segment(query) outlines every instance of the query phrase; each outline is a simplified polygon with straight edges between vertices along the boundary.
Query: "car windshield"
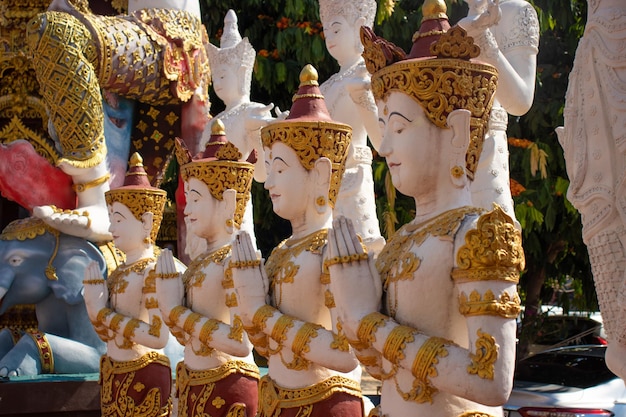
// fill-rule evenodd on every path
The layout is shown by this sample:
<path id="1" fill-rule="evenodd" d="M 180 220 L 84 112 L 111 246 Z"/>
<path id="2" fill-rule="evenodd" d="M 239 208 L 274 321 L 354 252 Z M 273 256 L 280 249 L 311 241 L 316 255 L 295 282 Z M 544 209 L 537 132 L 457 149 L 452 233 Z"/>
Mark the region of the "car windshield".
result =
<path id="1" fill-rule="evenodd" d="M 604 356 L 604 349 L 599 350 L 587 348 L 574 348 L 576 349 L 560 350 L 544 352 L 522 360 L 516 365 L 515 380 L 558 385 L 581 388 L 586 388 L 606 382 L 617 377 L 606 367 Z"/>

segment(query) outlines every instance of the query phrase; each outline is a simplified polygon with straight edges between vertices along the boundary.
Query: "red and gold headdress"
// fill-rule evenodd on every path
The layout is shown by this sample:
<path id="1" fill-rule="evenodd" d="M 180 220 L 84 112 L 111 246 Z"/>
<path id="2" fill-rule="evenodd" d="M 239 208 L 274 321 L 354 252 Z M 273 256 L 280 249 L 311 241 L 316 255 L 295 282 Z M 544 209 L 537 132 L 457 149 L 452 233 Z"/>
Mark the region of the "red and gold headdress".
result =
<path id="1" fill-rule="evenodd" d="M 329 203 L 333 208 L 339 190 L 345 166 L 345 162 L 352 135 L 352 128 L 348 125 L 333 121 L 329 114 L 323 96 L 319 90 L 318 75 L 314 67 L 310 65 L 306 65 L 301 72 L 299 90 L 294 96 L 291 110 L 289 115 L 285 120 L 273 122 L 262 128 L 261 133 L 262 142 L 264 147 L 271 147 L 275 142 L 279 141 L 294 149 L 303 167 L 308 170 L 313 169 L 316 160 L 322 157 L 327 157 L 332 162 L 332 173 L 329 194 Z"/>
<path id="2" fill-rule="evenodd" d="M 447 117 L 453 110 L 464 109 L 471 111 L 470 126 L 471 136 L 466 158 L 467 176 L 472 179 L 480 156 L 497 85 L 497 69 L 488 64 L 474 60 L 480 54 L 480 49 L 460 26 L 455 26 L 444 33 L 430 33 L 435 42 L 431 42 L 428 55 L 423 57 L 423 48 L 413 48 L 410 56 L 405 56 L 404 51 L 386 40 L 375 35 L 371 29 L 363 27 L 361 31 L 361 39 L 364 46 L 364 57 L 368 71 L 372 73 L 371 82 L 373 94 L 377 100 L 384 100 L 393 90 L 407 94 L 421 105 L 428 119 L 439 128 L 447 128 Z M 446 25 L 442 23 L 441 10 L 429 10 L 433 18 L 424 21 L 421 26 L 436 19 L 441 32 Z M 422 42 L 424 37 L 419 34 L 429 32 L 420 30 L 414 37 L 415 42 Z"/>
<path id="3" fill-rule="evenodd" d="M 218 200 L 222 201 L 224 190 L 233 189 L 237 192 L 236 199 L 236 207 L 234 217 L 234 223 L 239 228 L 242 222 L 246 206 L 250 198 L 250 192 L 254 170 L 253 161 L 241 161 L 242 155 L 238 148 L 226 139 L 225 127 L 222 121 L 217 118 L 212 125 L 211 137 L 200 159 L 193 160 L 181 155 L 181 142 L 177 140 L 177 147 L 179 162 L 182 162 L 180 172 L 183 180 L 187 182 L 189 178 L 197 178 L 207 185 L 212 196 Z M 255 159 L 255 152 L 250 156 Z"/>
<path id="4" fill-rule="evenodd" d="M 136 219 L 140 221 L 143 214 L 150 211 L 153 215 L 153 224 L 151 232 L 151 241 L 155 242 L 160 227 L 167 198 L 167 193 L 163 190 L 151 185 L 143 165 L 143 159 L 136 151 L 131 157 L 129 166 L 123 186 L 105 192 L 105 197 L 107 205 L 111 205 L 116 201 L 128 207 Z"/>

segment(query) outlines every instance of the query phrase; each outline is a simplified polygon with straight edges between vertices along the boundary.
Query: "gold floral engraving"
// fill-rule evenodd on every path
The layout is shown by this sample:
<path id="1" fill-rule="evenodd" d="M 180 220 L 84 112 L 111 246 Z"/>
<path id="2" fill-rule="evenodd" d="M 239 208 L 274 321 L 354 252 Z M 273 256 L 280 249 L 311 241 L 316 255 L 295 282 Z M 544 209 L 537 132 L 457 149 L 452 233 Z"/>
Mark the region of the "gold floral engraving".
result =
<path id="1" fill-rule="evenodd" d="M 243 324 L 242 320 L 239 315 L 234 315 L 233 320 L 231 324 L 231 329 L 228 335 L 228 338 L 239 342 L 243 342 L 243 337 L 244 331 Z"/>
<path id="2" fill-rule="evenodd" d="M 304 237 L 298 240 L 288 239 L 280 243 L 272 252 L 265 265 L 266 272 L 270 282 L 270 290 L 276 306 L 279 308 L 282 300 L 282 285 L 292 283 L 300 267 L 293 261 L 304 251 L 321 255 L 322 249 L 327 244 L 328 229 L 322 229 Z"/>
<path id="3" fill-rule="evenodd" d="M 148 332 L 151 336 L 153 336 L 157 338 L 161 336 L 160 335 L 162 325 L 162 321 L 160 317 L 156 315 L 153 315 L 152 318 L 150 326 Z"/>
<path id="4" fill-rule="evenodd" d="M 464 291 L 459 296 L 459 309 L 460 313 L 466 316 L 485 315 L 490 315 L 499 316 L 505 318 L 516 318 L 519 314 L 521 310 L 521 301 L 516 291 L 512 297 L 508 292 L 504 291 L 500 297 L 496 298 L 494 294 L 491 290 L 487 290 L 482 298 L 478 291 L 475 290 L 470 293 L 469 298 Z"/>
<path id="5" fill-rule="evenodd" d="M 206 275 L 203 270 L 212 264 L 223 265 L 225 259 L 231 254 L 231 245 L 226 245 L 208 254 L 199 256 L 190 263 L 182 278 L 186 291 L 188 291 L 192 287 L 201 287 L 206 277 Z"/>
<path id="6" fill-rule="evenodd" d="M 336 327 L 337 331 L 333 333 L 333 341 L 330 345 L 331 349 L 348 352 L 350 348 L 350 344 L 346 336 L 343 331 L 341 321 L 338 317 Z"/>
<path id="7" fill-rule="evenodd" d="M 519 281 L 519 274 L 524 268 L 524 256 L 520 232 L 515 226 L 512 219 L 497 204 L 493 210 L 484 214 L 479 218 L 475 229 L 468 232 L 465 237 L 465 245 L 458 250 L 456 258 L 458 267 L 453 270 L 452 277 L 458 282 L 490 280 L 498 280 L 516 283 Z"/>
<path id="8" fill-rule="evenodd" d="M 286 120 L 272 123 L 261 130 L 262 146 L 271 148 L 275 142 L 281 142 L 294 150 L 303 167 L 309 171 L 313 169 L 316 161 L 323 157 L 330 159 L 332 166 L 332 172 L 330 188 L 328 197 L 330 206 L 334 207 L 345 167 L 345 162 L 352 135 L 352 130 L 350 126 L 337 123 L 322 121 L 302 121 L 298 122 Z"/>
<path id="9" fill-rule="evenodd" d="M 107 283 L 109 294 L 120 294 L 124 293 L 129 283 L 124 279 L 132 273 L 141 275 L 144 274 L 146 268 L 152 263 L 156 261 L 154 258 L 144 258 L 130 265 L 121 264 L 117 269 L 112 272 L 106 281 Z"/>
<path id="10" fill-rule="evenodd" d="M 493 380 L 495 369 L 495 362 L 497 361 L 498 353 L 498 346 L 494 337 L 478 329 L 477 332 L 478 337 L 475 343 L 476 353 L 470 353 L 471 363 L 467 368 L 468 373 L 472 375 L 478 375 L 480 378 Z"/>

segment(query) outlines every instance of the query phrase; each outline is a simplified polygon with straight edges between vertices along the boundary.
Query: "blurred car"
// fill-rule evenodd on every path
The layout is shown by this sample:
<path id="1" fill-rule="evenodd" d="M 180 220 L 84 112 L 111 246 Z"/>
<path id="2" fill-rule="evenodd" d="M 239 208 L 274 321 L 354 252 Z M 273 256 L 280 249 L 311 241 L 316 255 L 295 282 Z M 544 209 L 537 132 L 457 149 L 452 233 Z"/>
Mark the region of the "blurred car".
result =
<path id="1" fill-rule="evenodd" d="M 516 366 L 513 391 L 504 407 L 504 417 L 626 417 L 626 384 L 608 369 L 605 362 L 606 345 L 586 345 L 584 346 L 570 346 L 548 350 L 519 361 Z"/>
<path id="2" fill-rule="evenodd" d="M 541 318 L 541 322 L 537 330 L 537 337 L 532 344 L 529 345 L 529 355 L 535 354 L 548 349 L 565 346 L 578 345 L 607 344 L 606 337 L 603 327 L 601 314 L 598 314 L 588 317 L 576 315 L 547 315 Z"/>

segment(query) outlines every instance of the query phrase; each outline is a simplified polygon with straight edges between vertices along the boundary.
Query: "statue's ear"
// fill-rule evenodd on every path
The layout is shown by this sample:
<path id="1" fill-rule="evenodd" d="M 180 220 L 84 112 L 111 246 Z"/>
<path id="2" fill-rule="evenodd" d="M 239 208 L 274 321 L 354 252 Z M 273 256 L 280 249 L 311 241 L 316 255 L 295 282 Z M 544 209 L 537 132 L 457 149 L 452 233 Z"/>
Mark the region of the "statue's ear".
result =
<path id="1" fill-rule="evenodd" d="M 226 189 L 223 193 L 223 203 L 222 207 L 224 219 L 233 219 L 235 214 L 236 206 L 236 198 L 237 192 L 233 189 Z"/>
<path id="2" fill-rule="evenodd" d="M 324 213 L 327 209 L 328 198 L 329 196 L 330 184 L 332 173 L 332 164 L 329 158 L 323 157 L 317 160 L 312 171 L 314 185 L 315 189 L 314 194 L 316 208 L 319 213 Z"/>
<path id="3" fill-rule="evenodd" d="M 150 238 L 152 230 L 154 220 L 154 216 L 152 212 L 146 212 L 144 213 L 143 213 L 141 218 L 143 231 L 144 231 L 144 238 Z"/>
<path id="4" fill-rule="evenodd" d="M 450 171 L 452 183 L 456 186 L 461 188 L 466 185 L 468 180 L 466 174 L 466 155 L 470 142 L 470 122 L 471 114 L 468 110 L 460 109 L 452 112 L 448 115 L 447 124 L 451 131 L 450 140 L 444 145 L 448 148 L 446 152 L 449 156 Z"/>

